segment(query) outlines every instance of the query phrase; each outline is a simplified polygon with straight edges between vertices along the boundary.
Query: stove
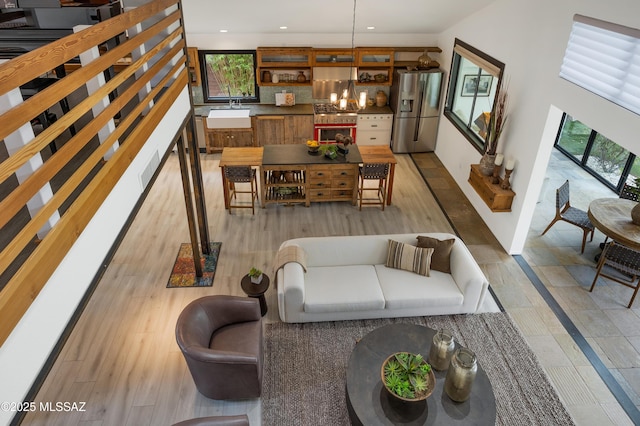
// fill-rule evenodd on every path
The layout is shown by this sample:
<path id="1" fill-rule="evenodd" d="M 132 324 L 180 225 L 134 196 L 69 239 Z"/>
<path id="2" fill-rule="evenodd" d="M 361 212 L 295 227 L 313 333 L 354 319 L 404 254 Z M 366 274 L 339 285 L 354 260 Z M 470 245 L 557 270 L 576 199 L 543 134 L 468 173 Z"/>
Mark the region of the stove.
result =
<path id="1" fill-rule="evenodd" d="M 351 136 L 354 141 L 356 132 L 357 120 L 357 110 L 354 105 L 348 105 L 347 110 L 340 110 L 335 104 L 328 103 L 313 104 L 314 110 L 314 139 L 322 143 L 336 143 L 336 134 L 341 134 L 345 136 Z"/>
<path id="2" fill-rule="evenodd" d="M 314 110 L 314 124 L 357 124 L 357 110 L 354 105 L 348 104 L 346 110 L 340 110 L 335 104 L 327 103 L 313 104 Z"/>

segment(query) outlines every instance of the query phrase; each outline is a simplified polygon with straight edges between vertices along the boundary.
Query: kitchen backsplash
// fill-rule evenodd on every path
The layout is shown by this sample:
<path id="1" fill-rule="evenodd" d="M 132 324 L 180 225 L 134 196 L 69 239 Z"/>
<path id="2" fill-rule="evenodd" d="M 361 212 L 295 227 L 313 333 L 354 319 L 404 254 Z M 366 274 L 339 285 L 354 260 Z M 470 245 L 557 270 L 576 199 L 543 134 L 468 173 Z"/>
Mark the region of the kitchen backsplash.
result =
<path id="1" fill-rule="evenodd" d="M 275 93 L 281 93 L 284 89 L 288 93 L 294 93 L 296 103 L 301 104 L 308 104 L 327 101 L 327 99 L 312 99 L 312 87 L 288 86 L 264 86 L 260 88 L 260 103 L 273 105 L 275 102 Z M 384 91 L 389 96 L 389 86 L 367 86 L 366 89 L 360 86 L 356 86 L 356 91 L 358 94 L 361 90 L 367 90 L 369 99 L 375 99 L 376 93 L 380 90 Z M 192 91 L 193 101 L 195 105 L 205 105 L 202 87 L 198 86 L 192 86 Z"/>

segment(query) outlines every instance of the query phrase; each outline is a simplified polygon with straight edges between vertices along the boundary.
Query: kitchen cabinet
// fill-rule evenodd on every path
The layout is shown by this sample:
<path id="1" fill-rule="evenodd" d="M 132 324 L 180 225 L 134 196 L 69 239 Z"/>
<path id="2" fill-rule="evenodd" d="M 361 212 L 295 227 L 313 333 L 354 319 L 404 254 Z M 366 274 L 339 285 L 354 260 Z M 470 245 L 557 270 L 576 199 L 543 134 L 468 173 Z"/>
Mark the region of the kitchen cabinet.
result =
<path id="1" fill-rule="evenodd" d="M 256 142 L 256 146 L 261 146 L 279 144 L 303 144 L 308 140 L 313 138 L 313 115 L 281 115 L 275 116 L 268 115 L 254 117 L 252 123 L 254 130 L 254 138 Z"/>
<path id="2" fill-rule="evenodd" d="M 418 66 L 418 59 L 424 52 L 433 53 L 440 53 L 443 51 L 438 47 L 393 47 L 394 55 L 394 66 L 398 68 L 404 68 L 408 67 L 413 68 Z"/>
<path id="3" fill-rule="evenodd" d="M 310 202 L 333 201 L 353 201 L 355 189 L 357 185 L 358 173 L 358 164 L 323 164 L 321 165 L 311 165 L 307 166 L 307 170 L 309 183 L 308 187 L 309 193 Z"/>
<path id="4" fill-rule="evenodd" d="M 285 143 L 289 144 L 306 144 L 307 140 L 313 139 L 314 131 L 314 126 L 313 115 L 288 115 L 285 119 Z"/>
<path id="5" fill-rule="evenodd" d="M 268 115 L 266 116 L 256 116 L 252 118 L 252 124 L 256 146 L 261 146 L 279 144 L 285 144 L 285 116 L 274 116 Z"/>
<path id="6" fill-rule="evenodd" d="M 206 126 L 206 120 L 203 120 L 206 145 L 206 152 L 208 153 L 221 152 L 224 147 L 249 147 L 253 146 L 253 134 L 252 129 L 211 129 Z"/>
<path id="7" fill-rule="evenodd" d="M 189 75 L 191 82 L 192 86 L 201 86 L 200 66 L 199 62 L 198 49 L 194 47 L 187 47 L 187 62 Z"/>
<path id="8" fill-rule="evenodd" d="M 394 58 L 394 52 L 392 49 L 368 48 L 358 48 L 357 62 L 358 72 L 358 85 L 391 85 L 393 76 Z M 384 80 L 376 80 L 374 76 L 384 76 Z"/>
<path id="9" fill-rule="evenodd" d="M 313 66 L 347 66 L 356 65 L 357 52 L 349 48 L 339 49 L 326 49 L 320 48 L 318 49 L 313 49 Z"/>
<path id="10" fill-rule="evenodd" d="M 261 170 L 261 180 L 263 200 L 263 206 L 270 203 L 303 203 L 308 206 L 313 202 L 349 201 L 355 203 L 359 163 L 363 162 L 358 149 L 355 145 L 347 155 L 333 161 L 320 156 L 309 155 L 306 146 L 301 145 L 285 146 L 264 146 Z"/>
<path id="11" fill-rule="evenodd" d="M 257 78 L 259 86 L 289 86 L 294 85 L 307 86 L 311 84 L 312 49 L 307 47 L 290 48 L 260 47 L 256 49 L 257 55 Z M 301 71 L 305 78 L 305 82 L 299 82 L 297 78 Z M 272 81 L 274 74 L 278 76 L 277 82 Z"/>
<path id="12" fill-rule="evenodd" d="M 393 114 L 359 114 L 358 117 L 356 137 L 356 143 L 359 145 L 379 145 L 390 146 L 393 121 Z"/>

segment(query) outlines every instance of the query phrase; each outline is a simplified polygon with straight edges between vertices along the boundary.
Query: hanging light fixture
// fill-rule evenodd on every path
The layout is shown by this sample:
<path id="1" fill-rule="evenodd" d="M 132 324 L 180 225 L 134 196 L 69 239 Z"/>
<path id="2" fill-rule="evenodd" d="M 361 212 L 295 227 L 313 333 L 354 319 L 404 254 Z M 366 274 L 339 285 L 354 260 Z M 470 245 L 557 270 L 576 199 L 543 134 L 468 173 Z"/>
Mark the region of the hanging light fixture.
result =
<path id="1" fill-rule="evenodd" d="M 355 66 L 354 59 L 355 61 L 355 37 L 356 15 L 356 0 L 353 0 L 353 13 L 351 45 L 351 61 L 350 76 L 347 87 L 343 92 L 338 102 L 339 109 L 344 110 L 348 109 L 348 105 L 353 105 L 353 109 L 358 110 L 366 108 L 367 96 L 367 91 L 361 91 L 358 97 L 356 94 L 355 82 L 353 78 L 353 73 Z"/>

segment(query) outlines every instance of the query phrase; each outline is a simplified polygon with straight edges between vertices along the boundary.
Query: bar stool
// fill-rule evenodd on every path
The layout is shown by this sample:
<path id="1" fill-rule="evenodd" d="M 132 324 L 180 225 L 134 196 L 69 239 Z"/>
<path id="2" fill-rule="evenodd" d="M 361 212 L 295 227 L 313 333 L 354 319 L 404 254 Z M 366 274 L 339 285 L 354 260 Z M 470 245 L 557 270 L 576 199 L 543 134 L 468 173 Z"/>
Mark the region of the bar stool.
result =
<path id="1" fill-rule="evenodd" d="M 252 214 L 255 214 L 255 201 L 258 197 L 258 188 L 257 183 L 256 170 L 248 166 L 225 166 L 224 169 L 225 185 L 227 185 L 227 199 L 224 203 L 228 206 L 230 215 L 232 208 L 252 208 Z M 231 204 L 232 198 L 237 200 L 237 194 L 244 193 L 251 194 L 251 205 L 245 204 Z M 251 187 L 251 190 L 238 190 L 235 185 L 243 183 L 249 183 Z"/>
<path id="2" fill-rule="evenodd" d="M 359 209 L 360 211 L 362 209 L 362 205 L 381 205 L 384 212 L 387 194 L 387 186 L 389 171 L 389 163 L 364 163 L 359 169 L 359 185 L 358 189 Z M 376 191 L 376 198 L 364 198 L 364 191 Z M 376 187 L 365 187 L 365 182 L 368 180 L 377 180 L 378 183 Z"/>

